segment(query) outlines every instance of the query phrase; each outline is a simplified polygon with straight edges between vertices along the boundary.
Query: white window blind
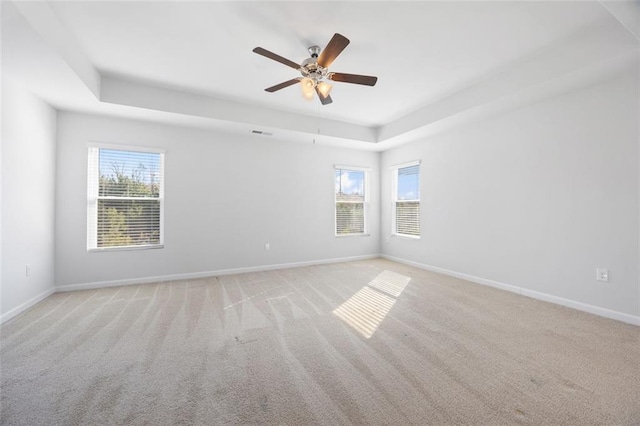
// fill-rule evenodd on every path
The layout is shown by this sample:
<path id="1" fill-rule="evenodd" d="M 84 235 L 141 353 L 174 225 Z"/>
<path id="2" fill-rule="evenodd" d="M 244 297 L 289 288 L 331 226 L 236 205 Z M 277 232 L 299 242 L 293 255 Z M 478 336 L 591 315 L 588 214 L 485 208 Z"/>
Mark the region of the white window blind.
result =
<path id="1" fill-rule="evenodd" d="M 420 177 L 420 162 L 413 162 L 393 168 L 394 183 L 393 210 L 393 233 L 399 235 L 414 237 L 420 237 L 420 189 L 419 185 Z"/>
<path id="2" fill-rule="evenodd" d="M 130 248 L 161 247 L 163 243 L 164 166 L 164 153 L 155 151 L 142 151 L 105 148 L 101 147 L 90 147 L 88 159 L 88 196 L 87 245 L 89 250 L 116 248 Z"/>
<path id="3" fill-rule="evenodd" d="M 346 235 L 363 235 L 367 233 L 368 192 L 368 169 L 351 168 L 340 166 L 336 166 L 335 171 L 335 232 L 337 236 Z"/>

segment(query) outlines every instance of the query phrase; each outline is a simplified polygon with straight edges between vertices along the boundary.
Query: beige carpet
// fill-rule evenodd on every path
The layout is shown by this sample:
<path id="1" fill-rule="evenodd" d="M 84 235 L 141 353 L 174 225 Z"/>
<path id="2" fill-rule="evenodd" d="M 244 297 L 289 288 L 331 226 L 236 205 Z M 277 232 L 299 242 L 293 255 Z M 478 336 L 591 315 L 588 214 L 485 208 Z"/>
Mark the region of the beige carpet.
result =
<path id="1" fill-rule="evenodd" d="M 1 327 L 2 424 L 19 425 L 108 424 L 329 424 L 471 424 L 476 425 L 549 424 L 568 425 L 609 424 L 640 424 L 640 328 L 384 260 L 371 260 L 221 277 L 56 294 Z"/>

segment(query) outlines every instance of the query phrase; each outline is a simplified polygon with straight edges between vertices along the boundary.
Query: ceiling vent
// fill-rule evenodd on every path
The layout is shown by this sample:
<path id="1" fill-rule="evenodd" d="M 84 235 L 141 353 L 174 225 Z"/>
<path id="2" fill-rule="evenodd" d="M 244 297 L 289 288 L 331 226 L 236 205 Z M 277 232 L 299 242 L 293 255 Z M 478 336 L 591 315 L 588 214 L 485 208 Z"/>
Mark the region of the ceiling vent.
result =
<path id="1" fill-rule="evenodd" d="M 258 130 L 252 130 L 251 133 L 257 135 L 270 136 L 274 135 L 272 133 L 268 132 L 266 132 Z"/>

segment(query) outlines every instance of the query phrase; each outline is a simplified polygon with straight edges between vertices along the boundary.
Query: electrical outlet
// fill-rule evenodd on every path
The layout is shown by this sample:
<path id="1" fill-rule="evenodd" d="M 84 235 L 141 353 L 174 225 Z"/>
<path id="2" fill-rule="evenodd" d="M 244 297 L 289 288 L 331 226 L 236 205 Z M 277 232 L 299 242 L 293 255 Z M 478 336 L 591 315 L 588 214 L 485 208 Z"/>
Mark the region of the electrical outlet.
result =
<path id="1" fill-rule="evenodd" d="M 265 246 L 265 250 L 268 251 L 270 250 L 270 243 L 266 243 Z"/>
<path id="2" fill-rule="evenodd" d="M 608 270 L 606 269 L 597 268 L 596 271 L 596 279 L 599 281 L 608 282 Z"/>
<path id="3" fill-rule="evenodd" d="M 25 275 L 26 277 L 30 277 L 31 275 L 31 269 L 30 265 L 27 264 L 25 267 Z"/>

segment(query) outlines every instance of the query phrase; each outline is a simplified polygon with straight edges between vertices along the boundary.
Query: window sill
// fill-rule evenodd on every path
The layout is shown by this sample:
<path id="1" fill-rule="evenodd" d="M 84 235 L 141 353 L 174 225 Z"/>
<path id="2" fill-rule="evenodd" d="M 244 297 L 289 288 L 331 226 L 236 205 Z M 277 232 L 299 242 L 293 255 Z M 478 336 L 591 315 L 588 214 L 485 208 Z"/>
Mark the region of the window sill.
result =
<path id="1" fill-rule="evenodd" d="M 91 248 L 86 251 L 90 252 L 100 252 L 123 251 L 130 251 L 143 250 L 160 249 L 164 248 L 164 244 L 159 244 L 155 245 L 151 245 L 131 246 L 121 246 L 111 247 L 95 248 Z"/>
<path id="2" fill-rule="evenodd" d="M 393 237 L 397 237 L 402 239 L 415 240 L 420 240 L 421 238 L 420 236 L 416 236 L 401 234 L 394 234 L 390 235 Z"/>
<path id="3" fill-rule="evenodd" d="M 355 237 L 368 237 L 372 234 L 368 233 L 364 234 L 357 234 L 353 233 L 355 234 L 345 234 L 335 235 L 336 238 Z"/>

